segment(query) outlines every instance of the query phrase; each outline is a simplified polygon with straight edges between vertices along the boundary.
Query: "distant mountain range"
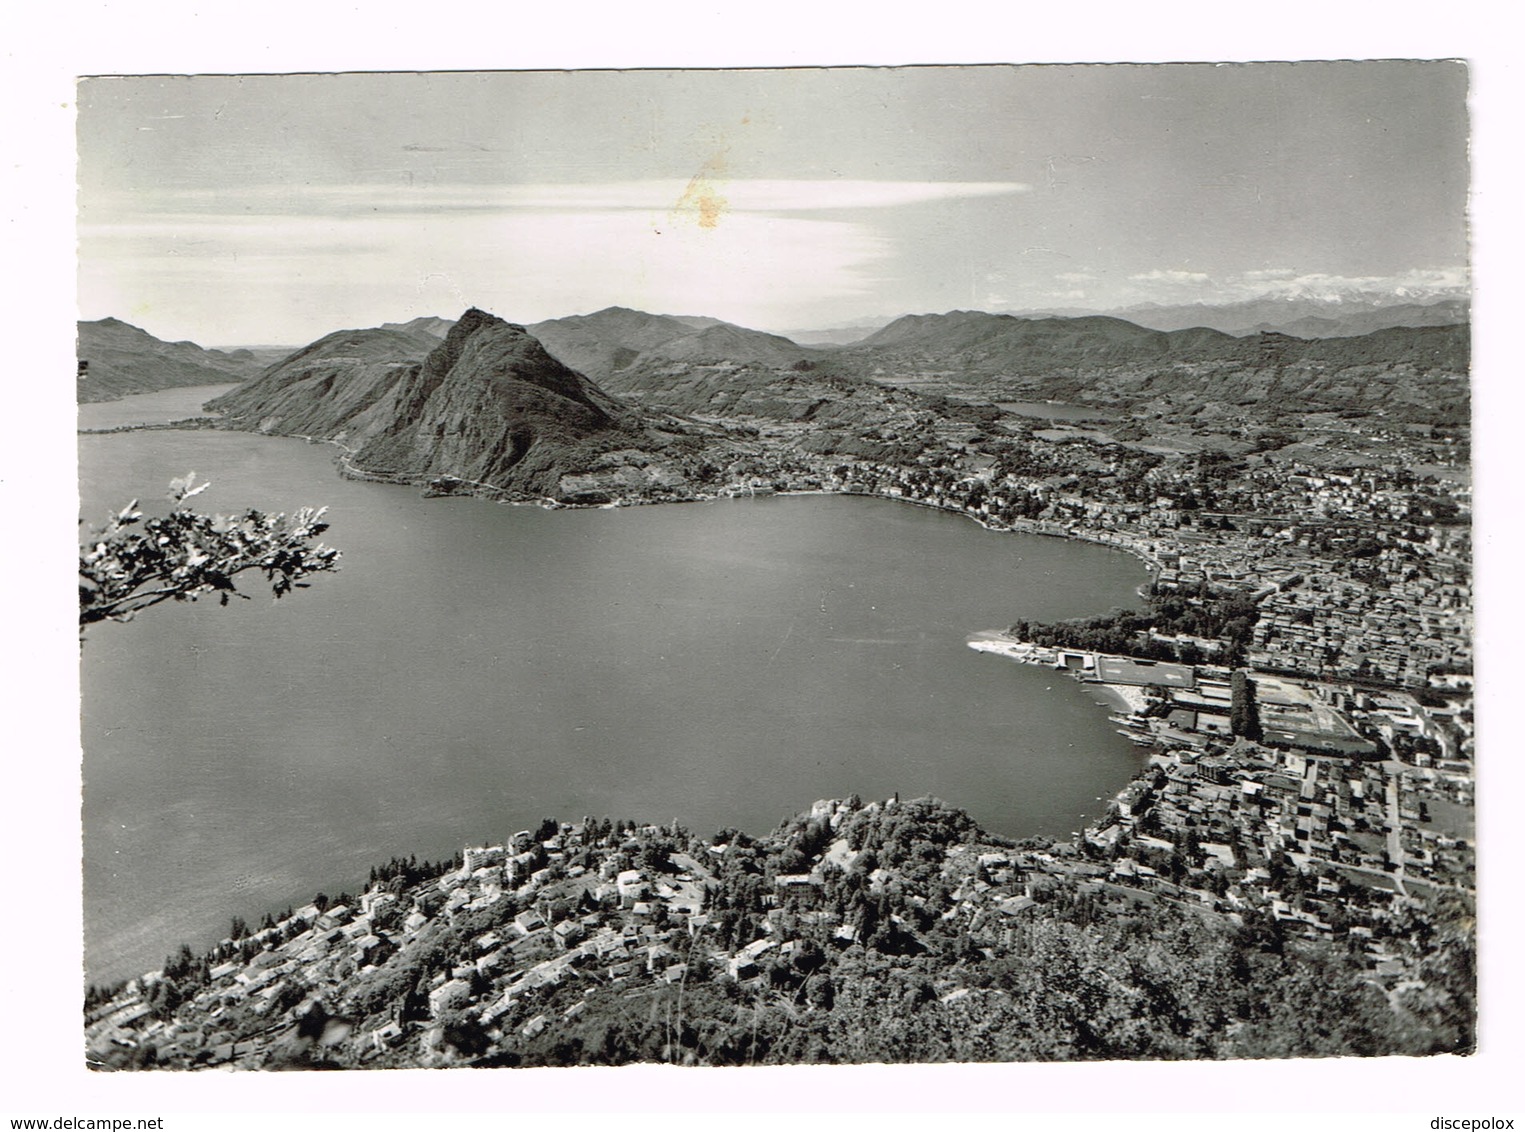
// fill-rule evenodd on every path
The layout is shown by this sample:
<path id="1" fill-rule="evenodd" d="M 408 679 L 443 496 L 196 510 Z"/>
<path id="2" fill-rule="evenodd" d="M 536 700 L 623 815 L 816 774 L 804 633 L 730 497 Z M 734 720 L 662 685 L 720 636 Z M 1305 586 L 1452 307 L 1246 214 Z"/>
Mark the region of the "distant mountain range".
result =
<path id="1" fill-rule="evenodd" d="M 1059 376 L 1085 370 L 1216 362 L 1281 366 L 1307 361 L 1336 365 L 1407 362 L 1466 369 L 1468 329 L 1465 325 L 1390 328 L 1350 338 L 1306 339 L 1271 333 L 1240 337 L 1201 327 L 1162 332 L 1109 316 L 1031 318 L 974 311 L 954 311 L 943 315 L 907 315 L 853 345 L 830 354 L 833 366 L 870 366 L 875 373 L 949 373 L 968 383 L 999 377 Z"/>
<path id="2" fill-rule="evenodd" d="M 1142 304 L 1107 310 L 1061 307 L 1039 308 L 1002 312 L 1028 319 L 1106 317 L 1118 318 L 1148 329 L 1170 331 L 1202 327 L 1241 337 L 1268 330 L 1303 337 L 1349 337 L 1395 327 L 1458 325 L 1470 321 L 1470 303 L 1464 298 L 1447 298 L 1394 302 L 1392 296 L 1360 295 L 1339 300 L 1309 297 L 1266 298 L 1223 304 Z M 895 315 L 855 320 L 838 327 L 784 331 L 785 335 L 803 346 L 853 345 L 895 321 Z"/>
<path id="3" fill-rule="evenodd" d="M 1107 315 L 1029 317 L 973 311 L 903 316 L 854 343 L 821 348 L 703 316 L 668 316 L 615 307 L 522 327 L 473 308 L 456 321 L 431 316 L 369 329 L 338 331 L 290 353 L 211 405 L 230 427 L 340 442 L 356 471 L 414 483 L 450 476 L 518 496 L 581 502 L 678 494 L 736 455 L 735 438 L 755 435 L 758 421 L 784 424 L 801 450 L 888 458 L 907 437 L 898 419 L 984 427 L 1001 413 L 984 400 L 1041 398 L 1188 415 L 1210 405 L 1214 414 L 1379 411 L 1416 422 L 1460 423 L 1468 419 L 1470 327 L 1466 322 L 1391 326 L 1356 335 L 1306 338 L 1267 331 L 1240 337 L 1202 325 L 1164 331 Z M 176 385 L 225 383 L 251 377 L 259 358 L 163 341 L 112 319 L 80 325 L 81 359 L 91 363 L 80 383 L 81 398 L 96 399 Z M 1348 311 L 1345 326 L 1402 317 L 1421 322 L 1451 317 L 1465 308 L 1433 304 L 1408 310 Z"/>
<path id="4" fill-rule="evenodd" d="M 605 389 L 649 408 L 712 419 L 767 419 L 847 430 L 872 427 L 883 411 L 882 384 L 951 385 L 1129 406 L 1161 395 L 1238 406 L 1268 402 L 1283 408 L 1412 412 L 1419 419 L 1454 421 L 1466 417 L 1469 325 L 1399 326 L 1347 337 L 1304 339 L 1270 332 L 1238 337 L 1203 326 L 1162 332 L 1107 315 L 1032 318 L 973 311 L 903 316 L 851 345 L 811 348 L 774 335 L 718 322 L 698 332 L 685 321 L 616 307 L 593 314 L 539 323 L 530 328 L 562 362 L 596 378 Z"/>
<path id="5" fill-rule="evenodd" d="M 965 375 L 1021 375 L 1050 372 L 1079 365 L 1102 366 L 1189 357 L 1196 359 L 1225 356 L 1244 348 L 1239 340 L 1212 330 L 1189 330 L 1168 334 L 1107 316 L 1029 318 L 975 311 L 953 311 L 942 315 L 907 315 L 833 355 L 838 364 L 857 359 L 878 369 L 890 368 L 921 372 L 945 370 Z"/>
<path id="6" fill-rule="evenodd" d="M 80 403 L 112 400 L 124 396 L 186 386 L 200 386 L 243 381 L 262 369 L 261 359 L 248 349 L 229 352 L 205 349 L 187 341 L 167 343 L 134 326 L 112 317 L 102 320 L 77 322 L 77 399 Z"/>
<path id="7" fill-rule="evenodd" d="M 1311 298 L 1266 298 L 1230 304 L 1138 305 L 1106 313 L 1148 328 L 1167 331 L 1204 327 L 1239 336 L 1270 330 L 1305 338 L 1358 336 L 1387 328 L 1459 325 L 1470 320 L 1470 304 L 1464 299 L 1444 299 L 1430 302 L 1393 304 L 1390 300 L 1356 298 L 1339 301 Z"/>
<path id="8" fill-rule="evenodd" d="M 891 347 L 922 355 L 918 365 L 970 367 L 981 374 L 1009 350 L 1013 333 L 1028 340 L 1018 351 L 1032 363 L 1066 365 L 1177 354 L 1237 356 L 1235 348 L 1213 338 L 1163 340 L 1137 332 L 1203 329 L 1238 338 L 1270 331 L 1305 339 L 1355 338 L 1386 329 L 1467 325 L 1470 307 L 1462 298 L 1404 305 L 1357 299 L 1340 303 L 1312 298 L 1264 299 L 1225 305 L 1144 305 L 1107 313 L 1071 310 L 992 315 L 974 311 L 859 320 L 842 328 L 795 331 L 792 337 L 745 328 L 710 317 L 658 315 L 618 307 L 535 323 L 527 328 L 558 361 L 611 388 L 647 385 L 646 372 L 665 364 L 789 366 L 833 357 L 843 360 L 837 369 L 852 369 L 850 359 L 876 350 L 877 365 L 894 358 Z M 166 388 L 247 380 L 292 352 L 285 348 L 206 349 L 190 342 L 166 343 L 116 318 L 78 323 L 79 401 L 97 401 Z M 424 346 L 444 339 L 454 323 L 436 315 L 377 327 Z M 918 327 L 936 325 L 940 341 L 918 340 Z"/>
<path id="9" fill-rule="evenodd" d="M 404 323 L 383 323 L 381 329 L 395 331 L 411 335 L 424 334 L 443 341 L 454 324 L 451 320 L 436 316 L 421 316 Z"/>
<path id="10" fill-rule="evenodd" d="M 824 372 L 867 375 L 889 381 L 940 379 L 964 386 L 985 387 L 1047 399 L 1074 400 L 1126 409 L 1176 399 L 1178 406 L 1266 407 L 1275 412 L 1324 411 L 1399 412 L 1417 421 L 1460 423 L 1468 419 L 1470 324 L 1389 328 L 1353 337 L 1306 339 L 1269 332 L 1239 338 L 1206 327 L 1160 332 L 1107 316 L 1031 318 L 953 311 L 947 315 L 906 316 L 856 344 L 831 353 Z"/>
<path id="11" fill-rule="evenodd" d="M 1052 308 L 1004 312 L 1023 319 L 1113 317 L 1147 329 L 1170 331 L 1207 327 L 1239 338 L 1262 332 L 1277 332 L 1304 338 L 1353 337 L 1388 328 L 1457 325 L 1470 321 L 1470 304 L 1466 299 L 1450 298 L 1394 303 L 1390 296 L 1358 296 L 1337 300 L 1302 296 L 1258 299 L 1224 304 L 1141 304 L 1108 310 Z M 706 316 L 653 315 L 614 306 L 596 313 L 548 320 L 527 326 L 554 352 L 564 344 L 578 327 L 595 327 L 599 336 L 622 333 L 621 322 L 659 320 L 669 328 L 665 332 L 647 333 L 646 349 L 683 335 L 680 326 L 692 331 L 731 324 Z M 809 348 L 857 345 L 902 316 L 885 315 L 854 320 L 835 327 L 786 330 L 780 333 L 750 331 Z M 426 316 L 403 323 L 383 323 L 383 329 L 424 330 L 443 339 L 451 324 L 448 319 Z"/>

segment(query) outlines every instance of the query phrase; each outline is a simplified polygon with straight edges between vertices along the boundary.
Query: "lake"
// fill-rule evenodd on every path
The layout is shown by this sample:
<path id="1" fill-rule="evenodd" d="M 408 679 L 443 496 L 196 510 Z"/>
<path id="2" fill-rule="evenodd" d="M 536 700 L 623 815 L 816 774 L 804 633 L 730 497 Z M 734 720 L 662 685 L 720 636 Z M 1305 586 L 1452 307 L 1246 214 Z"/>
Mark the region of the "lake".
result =
<path id="1" fill-rule="evenodd" d="M 235 383 L 212 386 L 181 387 L 126 397 L 111 401 L 81 403 L 78 407 L 78 427 L 87 431 L 138 426 L 206 415 L 202 407 L 205 402 L 238 387 Z"/>
<path id="2" fill-rule="evenodd" d="M 150 431 L 80 437 L 82 515 L 90 526 L 135 496 L 160 508 L 169 479 L 193 470 L 214 486 L 195 501 L 209 511 L 328 504 L 343 568 L 279 603 L 248 580 L 249 601 L 159 606 L 131 623 L 93 626 L 82 651 L 86 969 L 91 981 L 126 977 L 154 967 L 182 940 L 202 949 L 221 937 L 234 913 L 252 921 L 323 892 L 360 891 L 371 865 L 400 854 L 442 859 L 469 842 L 497 841 L 545 816 L 677 820 L 698 834 L 732 826 L 760 835 L 821 797 L 941 796 L 1000 834 L 1067 834 L 1098 813 L 1143 761 L 1078 683 L 969 650 L 968 634 L 1023 618 L 1061 618 L 1134 603 L 1144 566 L 1118 551 L 1060 540 L 989 532 L 958 516 L 877 499 L 816 495 L 559 513 L 468 499 L 423 499 L 417 489 L 341 480 L 327 446 L 240 433 Z"/>

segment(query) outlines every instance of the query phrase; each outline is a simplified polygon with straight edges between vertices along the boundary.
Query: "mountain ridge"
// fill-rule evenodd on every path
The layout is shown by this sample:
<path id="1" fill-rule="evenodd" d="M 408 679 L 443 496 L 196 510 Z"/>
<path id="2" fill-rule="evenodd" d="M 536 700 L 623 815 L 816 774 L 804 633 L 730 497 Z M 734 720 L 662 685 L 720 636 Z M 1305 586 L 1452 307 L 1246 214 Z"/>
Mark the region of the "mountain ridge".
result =
<path id="1" fill-rule="evenodd" d="M 453 324 L 452 320 L 438 316 L 420 316 L 401 323 L 382 323 L 380 329 L 397 331 L 410 334 L 423 333 L 444 340 Z"/>
<path id="2" fill-rule="evenodd" d="M 906 315 L 862 340 L 832 353 L 833 365 L 857 363 L 877 369 L 952 370 L 967 376 L 1032 376 L 1079 365 L 1104 366 L 1173 359 L 1189 352 L 1194 360 L 1231 356 L 1241 348 L 1233 337 L 1210 330 L 1192 332 L 1189 338 L 1173 338 L 1172 333 L 1154 330 L 1108 315 L 1036 318 L 957 309 L 943 314 Z"/>
<path id="3" fill-rule="evenodd" d="M 113 317 L 91 321 L 77 321 L 77 366 L 76 397 L 79 402 L 107 401 L 130 395 L 180 387 L 241 382 L 259 373 L 260 364 L 256 355 L 246 349 L 229 352 L 204 348 L 191 341 L 167 342 L 134 325 Z"/>
<path id="4" fill-rule="evenodd" d="M 598 492 L 597 472 L 620 476 L 623 486 L 637 491 L 682 482 L 681 470 L 661 466 L 661 455 L 680 439 L 552 357 L 525 328 L 472 307 L 455 322 L 444 339 L 419 355 L 428 331 L 404 332 L 382 329 L 336 332 L 299 351 L 249 385 L 210 404 L 230 428 L 321 437 L 344 445 L 354 471 L 410 482 L 459 480 L 518 496 L 574 501 Z M 633 460 L 640 474 L 628 471 Z"/>
<path id="5" fill-rule="evenodd" d="M 1265 330 L 1294 334 L 1320 327 L 1328 329 L 1328 336 L 1351 336 L 1399 326 L 1456 325 L 1470 320 L 1470 302 L 1462 298 L 1440 298 L 1394 302 L 1353 296 L 1340 302 L 1311 296 L 1290 296 L 1283 298 L 1264 298 L 1224 304 L 1141 304 L 1106 312 L 1146 327 L 1170 331 L 1202 325 L 1241 337 Z"/>
<path id="6" fill-rule="evenodd" d="M 803 347 L 785 337 L 701 316 L 656 315 L 623 307 L 610 307 L 590 314 L 543 321 L 527 327 L 559 360 L 619 393 L 625 372 L 667 363 L 788 365 L 815 357 L 822 352 Z"/>

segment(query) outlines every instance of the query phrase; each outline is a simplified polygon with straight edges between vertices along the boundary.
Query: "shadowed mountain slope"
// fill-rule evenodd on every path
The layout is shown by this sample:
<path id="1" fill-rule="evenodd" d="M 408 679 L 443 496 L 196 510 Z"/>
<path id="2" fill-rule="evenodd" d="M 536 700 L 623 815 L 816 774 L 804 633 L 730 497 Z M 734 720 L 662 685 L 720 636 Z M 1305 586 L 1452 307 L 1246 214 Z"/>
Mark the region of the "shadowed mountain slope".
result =
<path id="1" fill-rule="evenodd" d="M 626 406 L 554 358 L 524 328 L 472 308 L 419 360 L 419 335 L 384 329 L 340 332 L 299 351 L 257 381 L 213 403 L 231 427 L 318 437 L 339 442 L 350 452 L 350 467 L 364 473 L 416 483 L 447 476 L 523 496 L 571 498 L 595 489 L 577 476 L 619 470 L 629 463 L 647 469 L 661 451 L 682 446 L 678 433 Z M 679 482 L 682 475 L 671 468 L 641 475 L 653 482 Z M 638 490 L 648 484 L 627 475 L 621 485 Z"/>

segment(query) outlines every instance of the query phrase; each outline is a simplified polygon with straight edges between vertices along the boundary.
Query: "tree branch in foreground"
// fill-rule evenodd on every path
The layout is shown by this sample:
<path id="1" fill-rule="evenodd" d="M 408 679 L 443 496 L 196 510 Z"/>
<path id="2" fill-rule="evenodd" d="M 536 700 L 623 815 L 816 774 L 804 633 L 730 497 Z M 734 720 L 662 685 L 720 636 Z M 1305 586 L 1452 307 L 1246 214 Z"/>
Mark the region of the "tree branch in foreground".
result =
<path id="1" fill-rule="evenodd" d="M 168 600 L 193 601 L 205 594 L 216 593 L 224 606 L 232 596 L 248 598 L 237 590 L 233 578 L 248 571 L 262 571 L 276 599 L 307 584 L 308 575 L 336 569 L 340 552 L 315 540 L 329 527 L 323 517 L 327 509 L 302 508 L 288 516 L 251 510 L 229 516 L 200 514 L 183 505 L 186 500 L 206 489 L 209 484 L 194 485 L 194 473 L 171 483 L 170 497 L 176 506 L 167 516 L 144 518 L 135 500 L 113 517 L 80 554 L 80 628 L 105 620 L 128 621 L 139 611 Z"/>

